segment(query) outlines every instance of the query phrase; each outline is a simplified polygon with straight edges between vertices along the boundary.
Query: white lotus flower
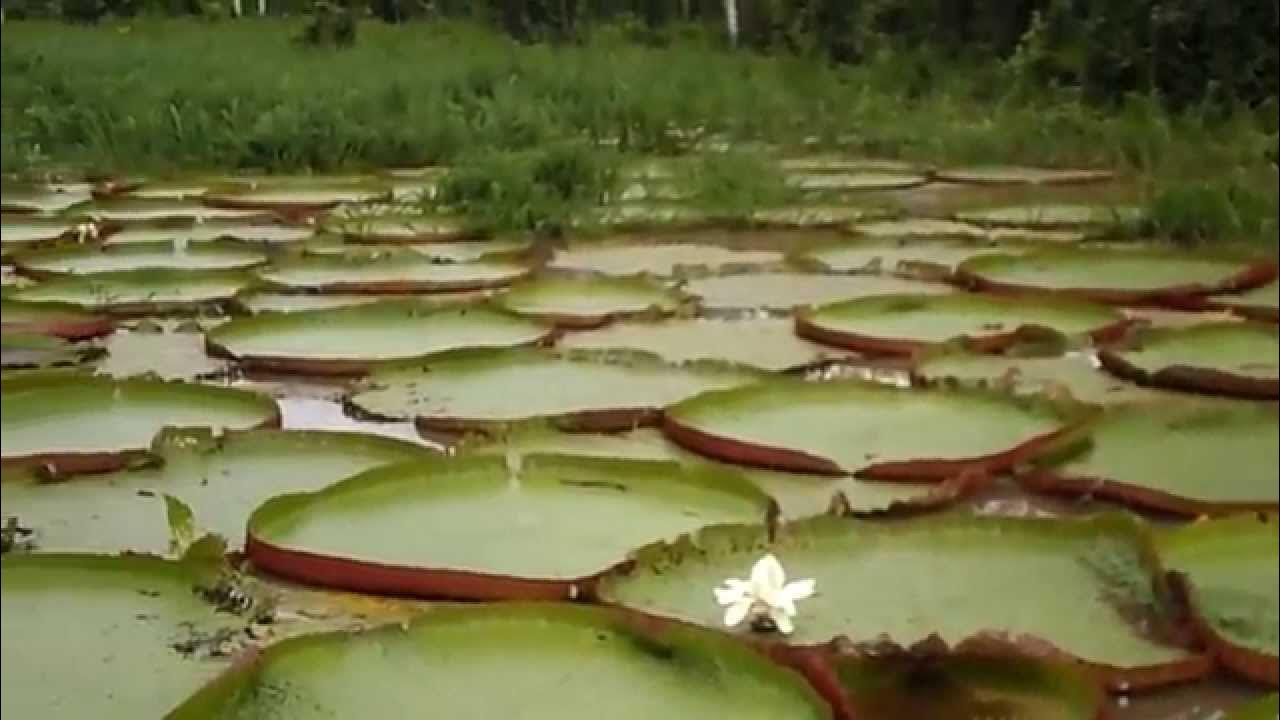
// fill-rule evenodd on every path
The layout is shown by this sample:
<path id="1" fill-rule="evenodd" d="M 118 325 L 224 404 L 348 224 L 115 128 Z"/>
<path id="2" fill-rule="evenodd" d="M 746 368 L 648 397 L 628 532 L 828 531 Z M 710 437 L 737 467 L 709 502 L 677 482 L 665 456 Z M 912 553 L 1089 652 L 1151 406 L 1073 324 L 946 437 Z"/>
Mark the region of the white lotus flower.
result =
<path id="1" fill-rule="evenodd" d="M 734 577 L 727 579 L 722 586 L 713 589 L 717 602 L 726 608 L 724 623 L 726 627 L 736 627 L 749 618 L 755 619 L 768 618 L 781 634 L 791 634 L 794 629 L 793 619 L 797 614 L 796 601 L 808 598 L 815 593 L 816 581 L 812 578 L 787 583 L 784 569 L 774 555 L 767 554 L 753 565 L 749 582 Z"/>

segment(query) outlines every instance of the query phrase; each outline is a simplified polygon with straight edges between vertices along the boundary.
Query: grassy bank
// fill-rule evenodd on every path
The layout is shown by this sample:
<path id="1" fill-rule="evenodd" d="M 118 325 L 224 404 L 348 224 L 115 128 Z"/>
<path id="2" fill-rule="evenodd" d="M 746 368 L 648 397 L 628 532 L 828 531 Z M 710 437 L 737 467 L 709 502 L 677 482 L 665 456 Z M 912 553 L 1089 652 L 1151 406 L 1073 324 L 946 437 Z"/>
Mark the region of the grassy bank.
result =
<path id="1" fill-rule="evenodd" d="M 2 36 L 2 162 L 6 174 L 63 166 L 100 172 L 163 173 L 211 170 L 334 171 L 391 165 L 456 164 L 479 169 L 456 192 L 480 207 L 509 209 L 512 200 L 576 204 L 596 198 L 630 156 L 685 154 L 715 138 L 756 154 L 754 142 L 793 152 L 801 146 L 931 163 L 1011 163 L 1115 167 L 1142 179 L 1159 220 L 1172 232 L 1191 236 L 1261 235 L 1274 227 L 1276 212 L 1275 111 L 1169 113 L 1148 97 L 1101 109 L 1081 102 L 1071 90 L 1028 89 L 1010 68 L 997 64 L 959 67 L 918 57 L 884 56 L 862 65 L 836 68 L 798 58 L 732 53 L 697 35 L 662 50 L 638 46 L 605 29 L 584 44 L 564 47 L 523 46 L 492 33 L 459 24 L 361 25 L 356 47 L 340 51 L 308 49 L 294 42 L 302 21 L 264 20 L 216 23 L 149 19 L 90 28 L 38 22 L 9 23 Z M 727 204 L 766 194 L 776 179 L 765 173 L 728 190 Z M 532 187 L 495 192 L 485 174 Z M 718 160 L 701 177 L 724 170 Z"/>

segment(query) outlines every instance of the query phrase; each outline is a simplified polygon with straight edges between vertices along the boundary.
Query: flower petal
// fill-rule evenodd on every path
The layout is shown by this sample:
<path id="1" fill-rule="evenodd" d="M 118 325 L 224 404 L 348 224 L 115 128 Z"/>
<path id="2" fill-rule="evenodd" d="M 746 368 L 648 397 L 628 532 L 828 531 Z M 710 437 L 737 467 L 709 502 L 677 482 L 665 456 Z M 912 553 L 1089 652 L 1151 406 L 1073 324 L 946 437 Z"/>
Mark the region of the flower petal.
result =
<path id="1" fill-rule="evenodd" d="M 751 585 L 758 596 L 768 596 L 783 588 L 786 584 L 785 571 L 775 556 L 771 554 L 765 554 L 753 567 L 751 574 Z"/>
<path id="2" fill-rule="evenodd" d="M 802 600 L 810 597 L 816 592 L 816 579 L 809 578 L 788 583 L 783 590 L 783 594 L 793 601 L 796 600 Z"/>
<path id="3" fill-rule="evenodd" d="M 785 635 L 790 635 L 794 630 L 794 624 L 789 616 L 782 612 L 775 610 L 769 614 L 779 632 Z"/>
<path id="4" fill-rule="evenodd" d="M 748 583 L 736 578 L 730 578 L 725 581 L 723 586 L 713 588 L 713 592 L 719 605 L 726 606 L 734 604 L 747 597 L 750 587 Z"/>
<path id="5" fill-rule="evenodd" d="M 778 593 L 772 600 L 769 605 L 772 611 L 777 611 L 789 617 L 794 617 L 798 612 L 794 602 L 789 596 L 784 593 Z"/>
<path id="6" fill-rule="evenodd" d="M 725 626 L 731 628 L 740 625 L 747 617 L 753 605 L 751 598 L 745 598 L 729 606 L 725 613 L 723 621 Z"/>

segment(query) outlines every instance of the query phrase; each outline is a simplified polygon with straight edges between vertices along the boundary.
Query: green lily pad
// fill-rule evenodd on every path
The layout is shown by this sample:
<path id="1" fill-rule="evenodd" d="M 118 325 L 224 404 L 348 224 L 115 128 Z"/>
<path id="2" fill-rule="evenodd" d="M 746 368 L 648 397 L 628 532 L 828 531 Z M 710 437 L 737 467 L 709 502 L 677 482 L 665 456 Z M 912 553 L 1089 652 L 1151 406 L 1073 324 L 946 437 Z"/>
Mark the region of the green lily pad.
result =
<path id="1" fill-rule="evenodd" d="M 1234 709 L 1226 716 L 1223 720 L 1276 720 L 1280 715 L 1280 694 L 1274 693 L 1259 700 L 1247 703 Z"/>
<path id="2" fill-rule="evenodd" d="M 528 274 L 530 270 L 526 265 L 497 260 L 446 264 L 436 263 L 423 256 L 398 254 L 375 258 L 360 258 L 316 256 L 284 261 L 257 271 L 258 277 L 276 286 L 317 292 L 391 294 L 462 291 L 504 286 Z"/>
<path id="3" fill-rule="evenodd" d="M 1005 166 L 977 166 L 937 170 L 936 177 L 941 181 L 981 185 L 1067 185 L 1096 183 L 1109 181 L 1115 177 L 1112 171 L 1097 169 L 1059 169 Z"/>
<path id="4" fill-rule="evenodd" d="M 152 444 L 151 453 L 161 462 L 145 468 L 51 483 L 32 478 L 7 479 L 0 487 L 0 502 L 5 516 L 18 517 L 28 529 L 38 552 L 167 553 L 170 534 L 166 518 L 164 495 L 176 497 L 192 510 L 199 530 L 218 533 L 237 548 L 244 540 L 248 517 L 261 503 L 279 494 L 318 490 L 347 477 L 384 464 L 428 460 L 436 453 L 414 444 L 370 435 L 336 432 L 259 430 L 227 433 L 217 440 L 204 431 L 163 431 Z"/>
<path id="5" fill-rule="evenodd" d="M 145 269 L 132 271 L 101 273 L 85 276 L 68 276 L 51 279 L 34 286 L 17 290 L 9 296 L 17 300 L 35 302 L 59 302 L 119 314 L 157 314 L 175 312 L 193 312 L 201 307 L 228 301 L 251 282 L 251 277 L 237 271 L 198 271 L 167 269 Z"/>
<path id="6" fill-rule="evenodd" d="M 325 228 L 354 242 L 373 243 L 411 243 L 436 240 L 461 239 L 471 234 L 465 225 L 456 218 L 400 212 L 364 212 L 357 210 L 341 214 L 324 222 Z"/>
<path id="7" fill-rule="evenodd" d="M 991 250 L 991 245 L 962 240 L 925 240 L 911 241 L 864 240 L 830 246 L 812 251 L 802 258 L 829 272 L 851 273 L 872 272 L 905 272 L 910 274 L 912 266 L 922 265 L 942 268 L 948 271 L 965 260 Z"/>
<path id="8" fill-rule="evenodd" d="M 661 539 L 671 539 L 705 525 L 739 522 L 764 522 L 772 506 L 769 498 L 737 475 L 705 469 L 694 470 L 672 463 L 559 456 L 525 456 L 514 468 L 505 458 L 476 456 L 411 463 L 372 470 L 317 492 L 279 497 L 262 505 L 250 518 L 247 556 L 258 566 L 285 577 L 360 591 L 469 599 L 571 599 L 587 591 L 594 577 L 623 561 L 631 550 Z"/>
<path id="9" fill-rule="evenodd" d="M 764 309 L 778 311 L 787 311 L 801 307 L 824 305 L 868 296 L 898 293 L 949 293 L 953 290 L 946 285 L 913 281 L 895 277 L 867 275 L 834 275 L 787 272 L 729 275 L 691 280 L 684 287 L 686 292 L 701 299 L 703 307 L 719 310 L 746 309 Z"/>
<path id="10" fill-rule="evenodd" d="M 144 327 L 136 329 L 119 329 L 101 343 L 108 354 L 96 363 L 95 370 L 97 374 L 121 378 L 149 376 L 167 380 L 201 380 L 224 378 L 229 374 L 229 363 L 225 360 L 211 357 L 206 353 L 204 338 L 197 327 L 194 332 L 183 331 L 180 323 L 170 320 L 144 320 Z"/>
<path id="11" fill-rule="evenodd" d="M 372 202 L 389 198 L 390 188 L 375 181 L 352 181 L 321 178 L 273 178 L 252 182 L 240 182 L 221 188 L 212 189 L 201 198 L 206 204 L 217 207 L 257 210 L 314 210 L 331 208 L 341 204 Z"/>
<path id="12" fill-rule="evenodd" d="M 1051 248 L 1024 254 L 994 254 L 975 257 L 960 264 L 958 271 L 963 281 L 973 288 L 1006 291 L 1050 291 L 1084 296 L 1103 301 L 1136 304 L 1176 295 L 1194 295 L 1261 284 L 1274 278 L 1274 266 L 1266 262 L 1249 262 L 1196 255 L 1180 251 L 1113 249 Z"/>
<path id="13" fill-rule="evenodd" d="M 326 309 L 343 308 L 388 301 L 389 297 L 384 295 L 285 293 L 255 290 L 240 294 L 234 299 L 235 307 L 249 314 L 278 313 L 290 313 Z M 453 294 L 447 294 L 439 297 L 446 298 Z M 397 299 L 394 295 L 389 299 Z"/>
<path id="14" fill-rule="evenodd" d="M 6 213 L 56 214 L 91 199 L 91 186 L 86 183 L 68 183 L 34 184 L 5 183 L 0 190 L 0 210 Z"/>
<path id="15" fill-rule="evenodd" d="M 558 347 L 588 349 L 628 349 L 655 354 L 668 362 L 679 363 L 700 360 L 718 360 L 766 371 L 780 371 L 816 365 L 827 361 L 849 357 L 849 353 L 810 342 L 795 335 L 792 320 L 782 318 L 752 318 L 733 320 L 697 318 L 682 318 L 651 322 L 617 323 L 594 331 L 567 334 L 557 343 Z"/>
<path id="16" fill-rule="evenodd" d="M 232 239 L 253 244 L 274 245 L 289 244 L 305 240 L 314 234 L 314 228 L 304 225 L 294 225 L 276 221 L 226 218 L 197 223 L 188 221 L 137 223 L 127 225 L 107 234 L 104 245 L 122 245 L 185 241 L 192 244 L 211 240 Z"/>
<path id="17" fill-rule="evenodd" d="M 152 269 L 223 270 L 242 269 L 265 263 L 268 258 L 262 252 L 234 242 L 210 241 L 189 244 L 180 240 L 171 243 L 132 243 L 124 245 L 82 246 L 32 251 L 19 254 L 14 261 L 23 270 L 36 273 L 65 274 L 79 275 Z"/>
<path id="18" fill-rule="evenodd" d="M 1266 399 L 1280 398 L 1280 333 L 1274 326 L 1248 323 L 1208 323 L 1189 327 L 1152 329 L 1136 337 L 1136 346 L 1129 349 L 1105 350 L 1098 355 L 1104 367 L 1121 377 L 1143 384 L 1197 392 Z"/>
<path id="19" fill-rule="evenodd" d="M 659 409 L 707 390 L 728 388 L 753 381 L 759 376 L 753 372 L 736 368 L 667 365 L 648 355 L 622 352 L 605 353 L 543 352 L 531 350 L 460 352 L 427 362 L 380 369 L 369 376 L 370 389 L 355 393 L 350 401 L 358 408 L 375 416 L 395 418 L 414 417 L 421 426 L 440 429 L 465 429 L 499 425 L 536 418 L 553 419 L 575 428 L 598 430 L 624 430 L 654 419 Z"/>
<path id="20" fill-rule="evenodd" d="M 1280 321 L 1280 282 L 1273 282 L 1267 285 L 1235 295 L 1221 297 L 1212 305 L 1214 309 L 1226 309 L 1251 319 L 1274 322 Z"/>
<path id="21" fill-rule="evenodd" d="M 1194 516 L 1250 508 L 1280 508 L 1280 417 L 1274 407 L 1222 402 L 1183 403 L 1166 401 L 1109 407 L 1093 429 L 1091 448 L 1060 465 L 1036 472 L 1027 479 L 1037 489 L 1073 494 L 1091 494 L 1164 511 Z"/>
<path id="22" fill-rule="evenodd" d="M 1074 424 L 1065 411 L 1049 405 L 976 390 L 907 390 L 856 381 L 815 383 L 788 379 L 776 379 L 754 385 L 704 394 L 666 409 L 663 429 L 672 440 L 692 450 L 722 460 L 791 471 L 838 474 L 851 473 L 878 479 L 946 479 L 966 469 L 1004 470 L 1049 451 L 1074 438 Z"/>
<path id="23" fill-rule="evenodd" d="M 797 333 L 808 339 L 861 352 L 884 354 L 912 354 L 930 346 L 961 338 L 974 348 L 990 352 L 999 352 L 1007 349 L 1031 332 L 1090 337 L 1098 341 L 1118 337 L 1129 325 L 1122 313 L 1105 306 L 1055 299 L 1006 298 L 957 293 L 944 295 L 897 294 L 866 297 L 800 312 L 796 321 Z"/>
<path id="24" fill-rule="evenodd" d="M 982 241 L 988 238 L 988 232 L 979 226 L 954 221 L 922 218 L 907 219 L 853 224 L 849 231 L 856 236 L 881 240 L 890 239 L 896 240 L 911 239 L 919 240 L 926 239 L 940 240 L 951 239 Z"/>
<path id="25" fill-rule="evenodd" d="M 287 371 L 345 374 L 367 373 L 378 362 L 414 359 L 461 348 L 507 347 L 535 343 L 547 339 L 551 329 L 541 324 L 482 307 L 458 306 L 435 307 L 410 300 L 359 305 L 334 309 L 267 314 L 257 317 L 236 319 L 207 332 L 207 344 L 212 352 L 235 359 L 245 366 Z"/>
<path id="26" fill-rule="evenodd" d="M 640 277 L 607 277 L 542 276 L 516 285 L 495 298 L 496 304 L 518 314 L 542 319 L 569 327 L 595 327 L 622 317 L 642 315 L 668 315 L 678 309 L 684 299 L 680 293 Z"/>
<path id="27" fill-rule="evenodd" d="M 802 678 L 725 637 L 692 628 L 651 629 L 607 609 L 543 604 L 457 607 L 434 609 L 405 628 L 389 627 L 355 635 L 320 635 L 284 641 L 196 696 L 170 717 L 175 720 L 215 717 L 244 718 L 279 712 L 290 718 L 352 717 L 367 713 L 383 718 L 412 708 L 426 708 L 443 717 L 523 718 L 527 720 L 560 720 L 603 711 L 616 720 L 648 720 L 661 717 L 730 717 L 746 720 L 778 719 L 815 720 L 831 718 L 831 711 Z M 503 692 L 489 690 L 493 677 L 503 677 Z"/>
<path id="28" fill-rule="evenodd" d="M 853 657 L 837 661 L 836 670 L 850 706 L 859 720 L 898 720 L 906 718 L 947 720 L 1096 720 L 1101 714 L 1107 700 L 1095 682 L 1075 668 L 1062 663 L 1040 662 L 1012 654 L 1004 656 L 959 653 L 935 658 L 896 657 L 880 658 Z"/>
<path id="29" fill-rule="evenodd" d="M 162 717 L 231 664 L 228 657 L 210 657 L 224 645 L 233 647 L 248 620 L 220 611 L 196 590 L 213 587 L 218 578 L 203 567 L 142 556 L 110 557 L 87 555 L 6 555 L 0 565 L 3 582 L 3 655 L 5 670 L 0 676 L 0 710 L 11 717 L 132 719 Z"/>
<path id="30" fill-rule="evenodd" d="M 744 577 L 765 551 L 775 554 L 791 578 L 814 578 L 818 593 L 799 603 L 792 643 L 812 644 L 845 635 L 856 642 L 872 642 L 882 638 L 901 645 L 912 645 L 936 634 L 950 645 L 990 632 L 1035 645 L 1045 643 L 1138 685 L 1198 676 L 1207 668 L 1188 652 L 1145 633 L 1168 627 L 1172 619 L 1155 590 L 1159 572 L 1145 552 L 1143 528 L 1126 516 L 1104 516 L 1083 520 L 988 518 L 956 515 L 922 518 L 888 524 L 825 516 L 784 525 L 771 542 L 764 527 L 713 527 L 674 544 L 658 544 L 638 552 L 634 569 L 606 576 L 599 588 L 603 600 L 646 612 L 714 627 L 721 625 L 723 611 L 710 590 L 731 577 Z"/>
<path id="31" fill-rule="evenodd" d="M 955 216 L 959 221 L 985 226 L 1008 226 L 1055 229 L 1090 228 L 1120 226 L 1133 227 L 1147 220 L 1147 214 L 1142 208 L 1127 206 L 1084 205 L 1072 204 L 1047 204 L 1043 205 L 1018 205 L 960 212 Z"/>
<path id="32" fill-rule="evenodd" d="M 0 389 L 3 405 L 3 463 L 52 465 L 57 472 L 98 472 L 120 468 L 130 456 L 146 452 L 154 436 L 164 427 L 208 427 L 216 430 L 249 428 L 279 423 L 278 409 L 271 399 L 246 391 L 140 379 L 116 380 L 99 377 L 50 373 L 5 381 Z"/>
<path id="33" fill-rule="evenodd" d="M 71 340 L 80 340 L 100 336 L 111 332 L 114 324 L 109 318 L 84 312 L 79 306 L 64 303 L 48 302 L 40 303 L 16 301 L 7 298 L 0 301 L 0 314 L 5 331 L 39 333 Z"/>
<path id="34" fill-rule="evenodd" d="M 53 242 L 73 232 L 74 224 L 62 219 L 5 214 L 0 225 L 0 241 L 3 247 L 2 252 L 7 255 L 28 245 Z"/>
<path id="35" fill-rule="evenodd" d="M 786 184 L 790 187 L 805 191 L 838 192 L 858 192 L 896 190 L 917 187 L 928 182 L 928 178 L 922 175 L 906 173 L 868 172 L 813 172 L 791 174 L 786 179 Z"/>
<path id="36" fill-rule="evenodd" d="M 77 210 L 77 215 L 102 221 L 118 223 L 157 222 L 174 223 L 181 221 L 200 222 L 221 219 L 269 218 L 262 210 L 254 209 L 212 207 L 193 199 L 146 199 L 120 198 L 114 199 L 98 200 Z"/>
<path id="37" fill-rule="evenodd" d="M 930 483 L 878 482 L 850 477 L 779 472 L 723 464 L 686 451 L 665 439 L 660 432 L 648 427 L 618 434 L 566 433 L 542 427 L 516 429 L 496 439 L 480 443 L 463 442 L 459 451 L 469 453 L 520 457 L 535 454 L 556 454 L 591 457 L 677 462 L 690 467 L 712 467 L 738 473 L 778 503 L 782 518 L 796 519 L 823 514 L 836 507 L 855 514 L 874 514 L 894 511 L 899 508 L 918 509 L 944 504 L 937 485 Z"/>
<path id="38" fill-rule="evenodd" d="M 90 346 L 80 346 L 59 337 L 37 333 L 6 331 L 0 334 L 0 365 L 6 368 L 38 368 L 76 365 L 91 359 L 101 353 L 100 349 Z"/>
<path id="39" fill-rule="evenodd" d="M 672 202 L 648 201 L 636 201 L 614 205 L 598 210 L 590 220 L 594 223 L 618 230 L 641 230 L 657 228 L 669 229 L 697 227 L 709 223 L 710 219 L 706 213 L 693 207 Z"/>
<path id="40" fill-rule="evenodd" d="M 171 200 L 196 199 L 208 192 L 212 188 L 225 185 L 235 180 L 224 177 L 207 178 L 144 180 L 127 181 L 125 188 L 119 191 L 120 195 L 133 198 Z"/>
<path id="41" fill-rule="evenodd" d="M 1280 683 L 1280 536 L 1275 516 L 1240 515 L 1191 525 L 1161 533 L 1157 538 L 1159 555 L 1166 569 L 1182 575 L 1184 587 L 1204 639 L 1222 664 L 1245 677 L 1274 687 Z"/>
<path id="42" fill-rule="evenodd" d="M 759 266 L 779 263 L 784 259 L 780 253 L 757 251 L 735 251 L 712 245 L 682 244 L 638 244 L 634 245 L 612 244 L 583 244 L 557 253 L 550 263 L 552 267 L 572 270 L 596 272 L 611 275 L 630 275 L 646 273 L 661 276 L 671 276 L 684 269 L 700 269 L 712 271 L 729 266 Z"/>
<path id="43" fill-rule="evenodd" d="M 1073 352 L 1058 356 L 1042 357 L 1026 357 L 956 352 L 945 352 L 926 356 L 916 366 L 912 374 L 923 383 L 948 385 L 955 384 L 989 387 L 1025 395 L 1041 394 L 1054 396 L 1069 395 L 1079 401 L 1105 405 L 1160 397 L 1161 393 L 1130 384 L 1102 370 L 1092 353 Z"/>
<path id="44" fill-rule="evenodd" d="M 847 224 L 891 217 L 891 212 L 871 207 L 860 207 L 845 205 L 789 205 L 785 206 L 759 209 L 752 212 L 751 221 L 753 225 L 771 227 L 804 229 L 842 226 Z"/>

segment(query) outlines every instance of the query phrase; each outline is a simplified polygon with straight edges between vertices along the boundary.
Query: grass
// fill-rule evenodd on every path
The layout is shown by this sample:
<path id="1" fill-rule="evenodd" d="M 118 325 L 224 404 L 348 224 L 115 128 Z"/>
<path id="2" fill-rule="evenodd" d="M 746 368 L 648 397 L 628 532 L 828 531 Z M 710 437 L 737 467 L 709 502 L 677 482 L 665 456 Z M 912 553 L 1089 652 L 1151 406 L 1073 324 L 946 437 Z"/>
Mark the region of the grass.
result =
<path id="1" fill-rule="evenodd" d="M 2 83 L 0 160 L 7 175 L 65 167 L 98 173 L 161 174 L 233 170 L 326 172 L 440 163 L 466 168 L 447 182 L 442 197 L 455 207 L 496 227 L 557 228 L 570 213 L 615 191 L 619 174 L 641 157 L 686 155 L 708 138 L 729 139 L 744 152 L 693 157 L 681 182 L 708 208 L 731 214 L 787 198 L 764 151 L 828 150 L 928 162 L 1112 167 L 1138 177 L 1160 230 L 1189 242 L 1223 236 L 1274 238 L 1277 214 L 1274 109 L 1169 113 L 1151 98 L 1133 98 L 1118 108 L 1088 106 L 1069 90 L 1029 92 L 1001 65 L 922 68 L 922 58 L 882 56 L 862 66 L 838 68 L 795 57 L 769 57 L 725 51 L 717 42 L 691 34 L 663 50 L 638 46 L 607 30 L 574 47 L 521 46 L 495 34 L 462 24 L 362 25 L 354 48 L 313 50 L 294 43 L 302 20 L 202 21 L 149 19 L 89 28 L 42 22 L 8 23 L 0 43 L 0 79 Z"/>

